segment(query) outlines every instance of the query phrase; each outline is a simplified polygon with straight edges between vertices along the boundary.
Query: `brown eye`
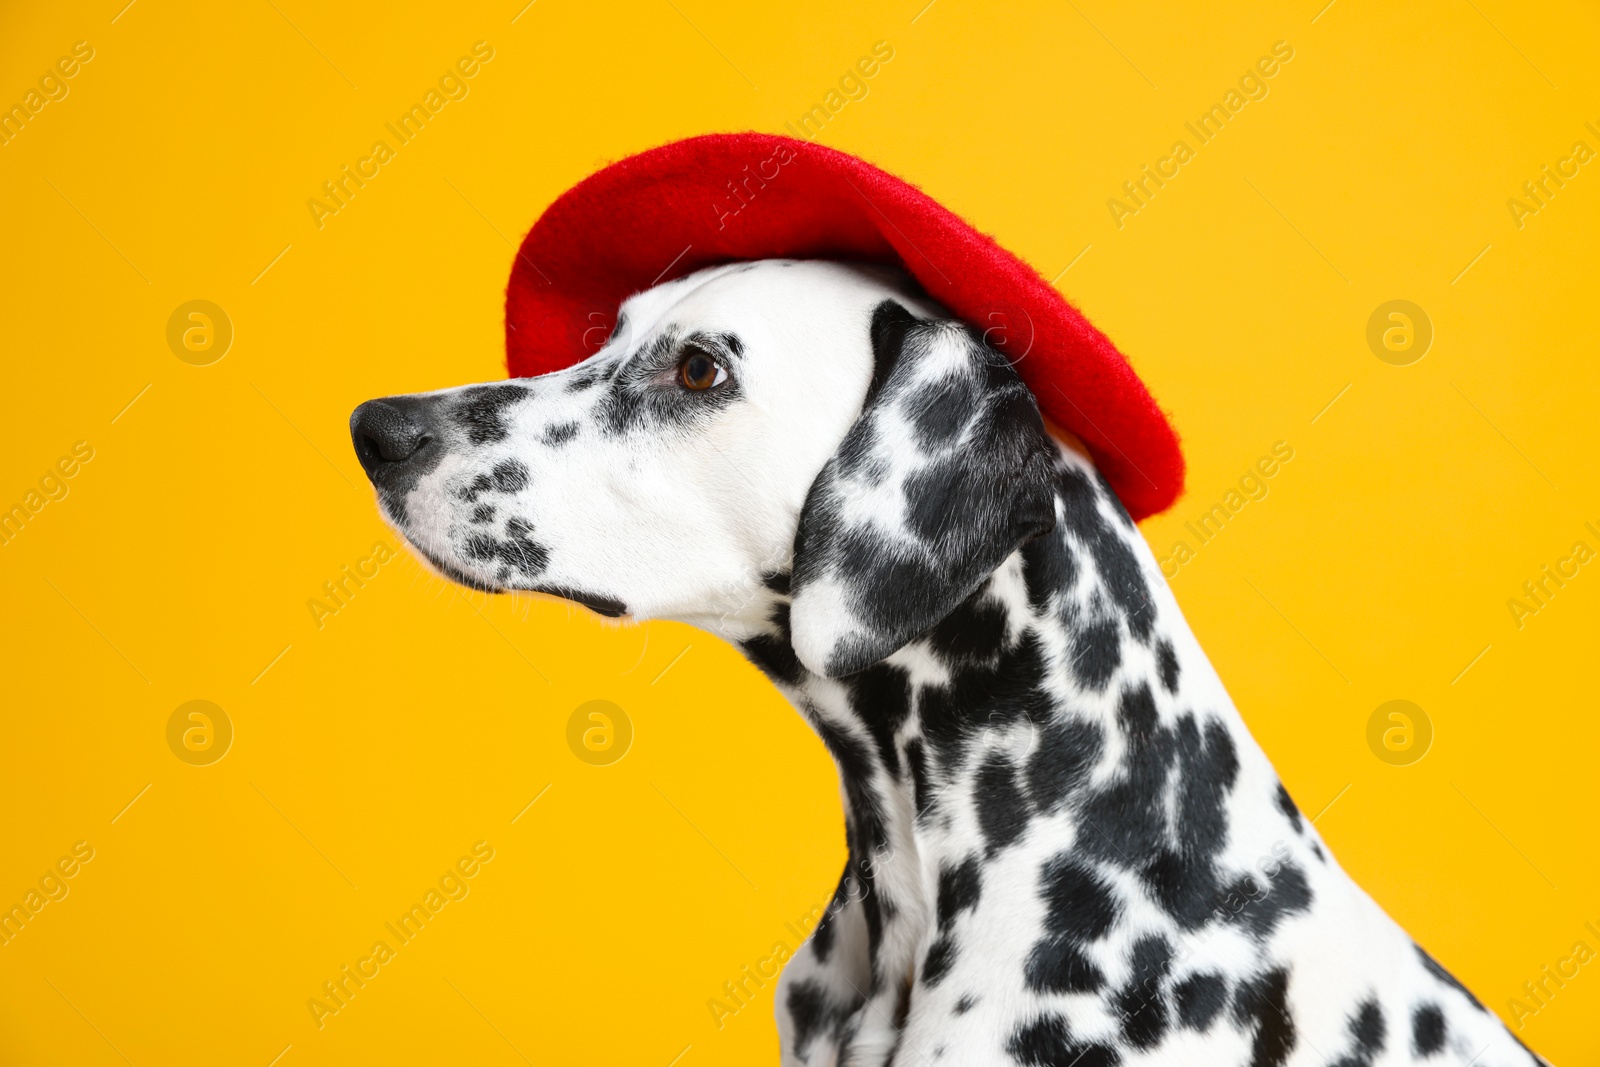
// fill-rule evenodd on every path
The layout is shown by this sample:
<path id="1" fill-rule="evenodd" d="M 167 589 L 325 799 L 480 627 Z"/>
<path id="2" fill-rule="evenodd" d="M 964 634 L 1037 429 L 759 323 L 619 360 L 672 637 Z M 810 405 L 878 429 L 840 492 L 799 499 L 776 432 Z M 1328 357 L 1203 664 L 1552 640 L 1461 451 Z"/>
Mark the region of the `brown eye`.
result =
<path id="1" fill-rule="evenodd" d="M 697 348 L 690 348 L 679 363 L 678 378 L 683 387 L 692 391 L 704 391 L 726 379 L 726 373 L 711 354 Z"/>

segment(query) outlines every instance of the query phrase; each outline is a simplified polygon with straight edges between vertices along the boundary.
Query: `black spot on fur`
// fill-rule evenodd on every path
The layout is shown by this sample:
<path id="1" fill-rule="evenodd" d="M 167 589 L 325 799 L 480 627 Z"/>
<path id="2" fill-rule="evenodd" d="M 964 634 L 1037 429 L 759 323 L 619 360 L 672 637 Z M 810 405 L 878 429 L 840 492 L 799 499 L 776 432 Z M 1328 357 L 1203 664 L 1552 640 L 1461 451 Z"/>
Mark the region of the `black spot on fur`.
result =
<path id="1" fill-rule="evenodd" d="M 1083 950 L 1083 944 L 1103 938 L 1118 916 L 1117 902 L 1108 884 L 1069 853 L 1062 853 L 1047 861 L 1040 872 L 1040 895 L 1045 903 L 1045 936 L 1030 950 L 1024 975 L 1030 988 L 1038 992 L 1077 993 L 1093 992 L 1106 986 L 1106 977 Z"/>
<path id="2" fill-rule="evenodd" d="M 468 503 L 475 503 L 480 495 L 493 489 L 495 484 L 487 474 L 478 474 L 466 489 L 459 493 L 462 500 Z"/>
<path id="3" fill-rule="evenodd" d="M 1179 1021 L 1185 1027 L 1202 1032 L 1207 1030 L 1225 1005 L 1227 996 L 1227 982 L 1221 975 L 1213 973 L 1200 973 L 1185 980 L 1174 987 L 1174 995 L 1177 1005 Z"/>
<path id="4" fill-rule="evenodd" d="M 955 673 L 949 685 L 931 685 L 921 691 L 919 703 L 920 720 L 929 748 L 947 769 L 958 768 L 965 757 L 967 745 L 982 725 L 1000 728 L 1019 721 L 1044 722 L 1051 716 L 1054 701 L 1043 687 L 1045 671 L 1043 654 L 1037 636 L 1028 630 L 1014 646 L 1004 649 L 992 665 L 975 666 Z M 984 709 L 984 723 L 974 723 L 971 715 L 979 708 Z"/>
<path id="5" fill-rule="evenodd" d="M 924 449 L 935 449 L 949 444 L 964 428 L 978 399 L 974 384 L 964 379 L 958 379 L 951 382 L 941 382 L 922 385 L 902 399 L 902 410 L 909 416 L 917 444 Z"/>
<path id="6" fill-rule="evenodd" d="M 857 1004 L 842 1005 L 831 1001 L 823 988 L 815 982 L 802 981 L 789 988 L 786 1006 L 795 1025 L 793 1051 L 797 1057 L 804 1058 L 804 1052 L 814 1039 L 827 1031 L 838 1032 L 841 1022 L 851 1014 Z"/>
<path id="7" fill-rule="evenodd" d="M 953 668 L 991 661 L 1004 645 L 1007 632 L 1007 612 L 1006 607 L 987 596 L 987 584 L 959 606 L 925 636 L 933 650 Z"/>
<path id="8" fill-rule="evenodd" d="M 838 766 L 848 801 L 849 826 L 859 837 L 849 845 L 852 858 L 881 851 L 887 844 L 886 824 L 880 797 L 870 785 L 875 765 L 871 753 L 864 745 L 820 716 L 812 715 L 811 722 Z"/>
<path id="9" fill-rule="evenodd" d="M 483 504 L 476 507 L 471 517 L 471 521 L 476 524 L 482 524 L 490 522 L 494 517 L 497 509 L 492 505 Z"/>
<path id="10" fill-rule="evenodd" d="M 506 410 L 528 396 L 530 390 L 520 385 L 508 383 L 473 387 L 462 391 L 450 413 L 452 420 L 464 428 L 469 442 L 475 446 L 504 440 L 508 433 L 504 417 Z"/>
<path id="11" fill-rule="evenodd" d="M 1375 1000 L 1369 998 L 1361 1003 L 1349 1019 L 1347 1024 L 1352 1038 L 1352 1049 L 1333 1063 L 1332 1067 L 1369 1067 L 1373 1061 L 1383 1050 L 1387 1028 L 1381 1009 Z"/>
<path id="12" fill-rule="evenodd" d="M 1029 988 L 1037 992 L 1059 993 L 1094 992 L 1104 988 L 1106 980 L 1100 968 L 1088 958 L 1073 938 L 1060 934 L 1048 936 L 1037 942 L 1030 952 L 1025 965 L 1025 979 Z"/>
<path id="13" fill-rule="evenodd" d="M 777 632 L 757 635 L 744 641 L 740 646 L 747 657 L 773 681 L 797 686 L 805 673 L 793 649 L 790 634 L 790 603 L 782 602 L 774 606 L 771 621 Z"/>
<path id="14" fill-rule="evenodd" d="M 854 710 L 872 735 L 881 760 L 891 776 L 898 778 L 900 774 L 900 763 L 894 739 L 896 732 L 909 715 L 911 696 L 909 674 L 902 668 L 880 662 L 846 680 Z"/>
<path id="15" fill-rule="evenodd" d="M 1121 662 L 1121 625 L 1115 617 L 1085 622 L 1069 628 L 1070 640 L 1071 666 L 1078 680 L 1084 687 L 1093 691 L 1103 691 Z"/>
<path id="16" fill-rule="evenodd" d="M 1081 947 L 1106 935 L 1119 913 L 1112 890 L 1099 876 L 1068 853 L 1062 853 L 1046 862 L 1041 871 L 1041 896 L 1047 908 L 1045 921 L 1047 934 L 1032 948 L 1026 964 L 1025 977 L 1030 988 L 1043 992 L 1092 992 L 1105 986 L 1104 974 L 1084 953 Z"/>
<path id="17" fill-rule="evenodd" d="M 1440 982 L 1456 990 L 1465 996 L 1473 1006 L 1480 1011 L 1487 1012 L 1481 1002 L 1457 979 L 1418 945 L 1413 945 L 1424 967 Z"/>
<path id="18" fill-rule="evenodd" d="M 892 473 L 892 467 L 887 457 L 877 451 L 878 439 L 875 424 L 869 423 L 858 424 L 859 430 L 848 435 L 836 451 L 833 459 L 839 474 L 876 488 L 884 484 Z"/>
<path id="19" fill-rule="evenodd" d="M 1052 594 L 1057 592 L 1068 593 L 1074 584 L 1076 573 L 1076 558 L 1062 536 L 1057 534 L 1038 537 L 1025 544 L 1022 549 L 1023 571 L 1030 604 L 1035 610 L 1042 611 L 1047 609 Z"/>
<path id="20" fill-rule="evenodd" d="M 1376 1056 L 1383 1049 L 1387 1033 L 1387 1026 L 1381 1008 L 1375 1000 L 1369 998 L 1361 1004 L 1350 1021 L 1349 1026 L 1358 1048 L 1368 1054 L 1369 1059 Z"/>
<path id="21" fill-rule="evenodd" d="M 961 911 L 976 909 L 982 890 L 980 862 L 976 856 L 969 856 L 960 866 L 946 866 L 940 870 L 937 897 L 937 920 L 940 931 L 948 931 Z"/>
<path id="22" fill-rule="evenodd" d="M 1279 809 L 1290 821 L 1292 827 L 1296 833 L 1300 833 L 1302 829 L 1302 817 L 1300 812 L 1286 788 L 1280 780 L 1276 788 L 1275 799 Z"/>
<path id="23" fill-rule="evenodd" d="M 1136 525 L 1103 473 L 1096 468 L 1094 474 L 1096 483 L 1103 495 L 1111 512 L 1126 529 L 1132 531 L 1136 529 Z"/>
<path id="24" fill-rule="evenodd" d="M 1163 687 L 1169 694 L 1176 695 L 1180 672 L 1180 665 L 1173 645 L 1167 639 L 1161 639 L 1157 645 L 1157 653 L 1158 667 Z"/>
<path id="25" fill-rule="evenodd" d="M 1176 822 L 1171 836 L 1180 844 L 1176 849 L 1167 845 L 1165 839 L 1151 843 L 1148 860 L 1139 871 L 1154 896 L 1185 929 L 1194 930 L 1211 921 L 1221 895 L 1214 860 L 1227 843 L 1226 797 L 1239 771 L 1236 751 L 1226 727 L 1218 720 L 1207 722 L 1203 734 L 1193 715 L 1184 714 L 1169 733 L 1177 771 L 1174 793 Z M 1160 781 L 1153 781 L 1145 786 L 1160 796 Z"/>
<path id="26" fill-rule="evenodd" d="M 1212 920 L 1219 896 L 1213 865 L 1208 859 L 1196 857 L 1187 851 L 1161 847 L 1139 871 L 1141 877 L 1158 903 L 1186 930 L 1196 930 Z"/>
<path id="27" fill-rule="evenodd" d="M 1110 885 L 1091 869 L 1082 863 L 1070 852 L 1063 852 L 1047 861 L 1041 869 L 1041 897 L 1047 908 L 1045 920 L 1047 931 L 1065 933 L 1082 942 L 1097 940 L 1107 933 L 1120 912 Z"/>
<path id="28" fill-rule="evenodd" d="M 851 865 L 847 863 L 846 868 L 843 872 L 828 906 L 824 910 L 813 932 L 810 942 L 818 963 L 825 964 L 832 949 L 836 933 L 835 921 L 852 899 L 853 882 Z"/>
<path id="29" fill-rule="evenodd" d="M 1251 897 L 1237 911 L 1235 921 L 1249 930 L 1258 941 L 1265 942 L 1285 917 L 1307 911 L 1313 897 L 1304 872 L 1293 862 L 1284 862 L 1277 873 L 1267 884 L 1265 891 Z"/>
<path id="30" fill-rule="evenodd" d="M 1168 1026 L 1167 1010 L 1161 998 L 1161 986 L 1168 974 L 1173 960 L 1173 947 L 1162 936 L 1142 937 L 1134 944 L 1131 955 L 1132 971 L 1129 983 L 1117 994 L 1115 1003 L 1122 1020 L 1124 1038 L 1136 1049 L 1146 1050 L 1160 1045 Z"/>
<path id="31" fill-rule="evenodd" d="M 1207 722 L 1202 733 L 1194 717 L 1186 714 L 1178 720 L 1175 732 L 1180 781 L 1178 796 L 1176 835 L 1197 856 L 1212 857 L 1220 853 L 1227 843 L 1226 799 L 1236 780 L 1239 767 L 1236 749 L 1226 724 L 1214 719 Z"/>
<path id="32" fill-rule="evenodd" d="M 496 465 L 491 472 L 496 489 L 504 493 L 519 492 L 529 485 L 529 470 L 524 464 L 516 460 L 506 460 Z"/>
<path id="33" fill-rule="evenodd" d="M 576 437 L 580 428 L 579 423 L 571 421 L 549 425 L 541 434 L 541 442 L 548 446 L 557 447 L 566 443 Z"/>
<path id="34" fill-rule="evenodd" d="M 1025 828 L 1029 815 L 1028 804 L 1020 788 L 1015 766 L 1003 755 L 993 755 L 978 771 L 973 788 L 979 825 L 987 843 L 987 854 L 991 857 L 1018 839 Z"/>
<path id="35" fill-rule="evenodd" d="M 1447 1035 L 1447 1024 L 1442 1010 L 1435 1004 L 1418 1005 L 1412 1012 L 1412 1053 L 1415 1058 L 1421 1058 L 1433 1055 L 1444 1048 Z"/>
<path id="36" fill-rule="evenodd" d="M 500 539 L 484 533 L 474 532 L 468 536 L 464 545 L 464 552 L 469 558 L 480 561 L 498 560 L 527 577 L 537 576 L 548 566 L 549 550 L 531 538 L 532 527 L 524 519 L 512 518 L 506 523 L 506 538 Z"/>
<path id="37" fill-rule="evenodd" d="M 1084 828 L 1083 847 L 1096 858 L 1132 868 L 1166 848 L 1167 832 L 1164 798 L 1166 778 L 1175 754 L 1173 732 L 1161 727 L 1150 688 L 1142 682 L 1123 691 L 1117 718 L 1126 743 L 1123 777 L 1088 797 L 1082 808 Z"/>
<path id="38" fill-rule="evenodd" d="M 1287 995 L 1289 975 L 1286 969 L 1276 968 L 1238 986 L 1235 994 L 1232 1013 L 1235 1022 L 1241 1026 L 1250 1025 L 1253 1030 L 1251 1067 L 1281 1067 L 1295 1047 L 1297 1037 L 1296 1028 L 1290 1014 Z"/>
<path id="39" fill-rule="evenodd" d="M 1083 787 L 1090 770 L 1099 759 L 1103 742 L 1101 730 L 1094 723 L 1083 720 L 1057 720 L 1047 723 L 1041 730 L 1039 744 L 1029 759 L 1026 770 L 1027 783 L 1035 805 L 1040 812 L 1052 813 Z"/>
<path id="40" fill-rule="evenodd" d="M 964 1014 L 978 1003 L 978 998 L 971 994 L 965 994 L 954 1004 L 953 1013 L 957 1015 Z"/>
<path id="41" fill-rule="evenodd" d="M 939 938 L 932 944 L 926 956 L 920 976 L 923 983 L 930 988 L 938 985 L 953 964 L 956 953 L 956 947 L 953 938 L 947 935 Z"/>
<path id="42" fill-rule="evenodd" d="M 1141 642 L 1148 643 L 1154 627 L 1155 611 L 1138 559 L 1116 529 L 1105 521 L 1098 507 L 1096 489 L 1081 471 L 1065 467 L 1057 475 L 1068 528 L 1083 542 L 1093 556 L 1102 581 L 1113 600 L 1124 614 L 1130 633 Z"/>
<path id="43" fill-rule="evenodd" d="M 1062 1016 L 1050 1014 L 1017 1028 L 1006 1045 L 1007 1052 L 1023 1067 L 1116 1067 L 1121 1058 L 1114 1049 L 1099 1043 L 1078 1043 L 1071 1038 L 1068 1024 Z"/>

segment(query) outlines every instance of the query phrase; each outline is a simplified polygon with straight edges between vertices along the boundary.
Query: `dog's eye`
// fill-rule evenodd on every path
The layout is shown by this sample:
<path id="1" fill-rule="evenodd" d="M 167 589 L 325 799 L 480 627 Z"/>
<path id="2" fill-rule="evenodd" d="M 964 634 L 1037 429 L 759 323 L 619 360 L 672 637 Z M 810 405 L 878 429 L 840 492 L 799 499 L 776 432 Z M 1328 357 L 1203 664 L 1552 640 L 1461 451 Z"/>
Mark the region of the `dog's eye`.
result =
<path id="1" fill-rule="evenodd" d="M 702 349 L 689 347 L 678 364 L 678 380 L 683 387 L 692 391 L 705 391 L 725 381 L 727 377 L 727 372 L 714 357 Z"/>

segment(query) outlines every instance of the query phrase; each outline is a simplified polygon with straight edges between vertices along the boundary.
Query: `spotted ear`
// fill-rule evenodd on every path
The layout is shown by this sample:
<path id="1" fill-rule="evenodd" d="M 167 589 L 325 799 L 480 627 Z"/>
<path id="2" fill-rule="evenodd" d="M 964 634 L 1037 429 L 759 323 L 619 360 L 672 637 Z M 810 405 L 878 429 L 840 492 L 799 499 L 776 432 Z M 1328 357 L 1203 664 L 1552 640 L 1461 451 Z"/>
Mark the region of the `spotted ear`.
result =
<path id="1" fill-rule="evenodd" d="M 798 659 L 812 672 L 832 677 L 853 673 L 885 658 L 938 623 L 972 593 L 1018 546 L 1054 527 L 1053 472 L 1056 447 L 1046 433 L 1033 398 L 1012 367 L 963 324 L 918 320 L 893 300 L 876 308 L 870 329 L 876 369 L 861 415 L 813 484 L 802 513 L 794 551 L 791 637 Z"/>

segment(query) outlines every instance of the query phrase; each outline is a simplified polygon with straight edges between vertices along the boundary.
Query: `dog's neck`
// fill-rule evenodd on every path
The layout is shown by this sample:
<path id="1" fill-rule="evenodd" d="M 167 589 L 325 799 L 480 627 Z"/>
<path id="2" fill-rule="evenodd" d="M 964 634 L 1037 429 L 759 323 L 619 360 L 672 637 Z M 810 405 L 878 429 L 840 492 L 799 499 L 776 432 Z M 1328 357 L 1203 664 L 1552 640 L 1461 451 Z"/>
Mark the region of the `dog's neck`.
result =
<path id="1" fill-rule="evenodd" d="M 838 766 L 846 806 L 849 859 L 838 894 L 862 902 L 874 941 L 887 913 L 946 911 L 941 886 L 962 870 L 1016 848 L 1038 855 L 1070 852 L 1143 880 L 1182 921 L 1199 925 L 1213 918 L 1218 899 L 1253 875 L 1251 857 L 1264 857 L 1270 880 L 1302 821 L 1199 650 L 1148 548 L 1104 482 L 1080 454 L 1064 448 L 1058 465 L 1057 528 L 1014 552 L 969 599 L 922 637 L 865 671 L 839 679 L 822 678 L 801 666 L 789 644 L 787 583 L 773 580 L 763 627 L 737 644 L 775 681 L 821 736 Z M 1272 819 L 1234 818 L 1231 811 L 1271 811 Z M 1277 904 L 1295 904 L 1293 893 L 1277 895 Z M 1217 862 L 1226 847 L 1233 863 Z"/>

